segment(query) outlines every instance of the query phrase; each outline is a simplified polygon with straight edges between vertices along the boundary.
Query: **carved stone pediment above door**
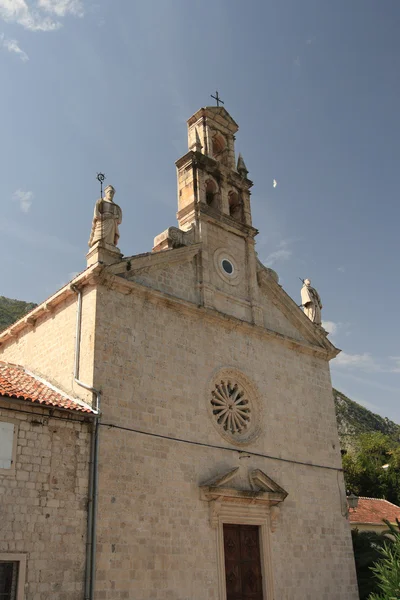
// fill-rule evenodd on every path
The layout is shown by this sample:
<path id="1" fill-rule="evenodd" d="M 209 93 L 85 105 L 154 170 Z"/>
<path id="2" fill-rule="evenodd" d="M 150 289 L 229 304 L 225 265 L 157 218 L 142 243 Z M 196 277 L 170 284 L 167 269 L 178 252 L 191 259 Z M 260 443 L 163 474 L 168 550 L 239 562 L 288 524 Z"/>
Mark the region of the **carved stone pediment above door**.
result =
<path id="1" fill-rule="evenodd" d="M 210 523 L 213 528 L 217 527 L 220 514 L 239 518 L 244 515 L 249 516 L 253 515 L 257 518 L 264 516 L 270 523 L 271 530 L 275 531 L 275 525 L 279 512 L 279 504 L 287 497 L 288 493 L 265 473 L 259 469 L 249 470 L 245 479 L 237 467 L 221 474 L 200 485 L 200 495 L 201 499 L 209 502 L 210 510 Z M 247 485 L 242 485 L 247 479 Z"/>

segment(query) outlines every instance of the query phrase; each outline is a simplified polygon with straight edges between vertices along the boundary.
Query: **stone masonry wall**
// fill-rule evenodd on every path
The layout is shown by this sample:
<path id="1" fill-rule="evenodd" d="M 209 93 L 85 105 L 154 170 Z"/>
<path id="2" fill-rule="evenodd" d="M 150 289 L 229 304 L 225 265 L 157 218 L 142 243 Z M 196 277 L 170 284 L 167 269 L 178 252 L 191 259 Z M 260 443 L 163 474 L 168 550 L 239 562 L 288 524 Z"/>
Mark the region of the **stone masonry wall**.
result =
<path id="1" fill-rule="evenodd" d="M 70 419 L 62 420 L 49 416 L 47 410 L 0 399 L 0 419 L 10 419 L 17 424 L 17 451 L 15 473 L 10 475 L 0 475 L 0 498 L 1 509 L 0 532 L 0 553 L 20 553 L 27 555 L 27 565 L 25 595 L 26 600 L 82 600 L 85 562 L 90 427 L 88 423 Z"/>
<path id="2" fill-rule="evenodd" d="M 207 503 L 200 500 L 198 486 L 211 477 L 245 463 L 244 470 L 260 468 L 288 491 L 289 496 L 283 503 L 277 529 L 271 538 L 276 600 L 356 600 L 357 594 L 349 525 L 341 513 L 344 494 L 342 476 L 336 469 L 341 465 L 329 369 L 326 361 L 297 351 L 260 334 L 257 329 L 230 319 L 209 319 L 201 309 L 188 312 L 170 302 L 152 301 L 151 296 L 137 292 L 128 295 L 102 288 L 98 292 L 98 314 L 96 338 L 94 382 L 103 389 L 102 406 L 103 414 L 100 435 L 100 475 L 97 600 L 132 598 L 143 600 L 212 600 L 218 598 L 216 531 L 210 527 Z M 228 366 L 245 374 L 259 391 L 261 402 L 261 435 L 249 445 L 239 448 L 222 437 L 213 425 L 207 407 L 210 397 L 210 380 L 217 368 Z M 277 458 L 255 457 L 240 459 L 239 449 Z M 300 465 L 290 461 L 312 462 L 332 469 Z"/>
<path id="3" fill-rule="evenodd" d="M 178 264 L 164 265 L 151 268 L 139 272 L 138 274 L 126 275 L 126 278 L 134 281 L 148 287 L 170 294 L 174 296 L 197 304 L 199 301 L 199 292 L 196 283 L 196 257 L 190 261 Z"/>

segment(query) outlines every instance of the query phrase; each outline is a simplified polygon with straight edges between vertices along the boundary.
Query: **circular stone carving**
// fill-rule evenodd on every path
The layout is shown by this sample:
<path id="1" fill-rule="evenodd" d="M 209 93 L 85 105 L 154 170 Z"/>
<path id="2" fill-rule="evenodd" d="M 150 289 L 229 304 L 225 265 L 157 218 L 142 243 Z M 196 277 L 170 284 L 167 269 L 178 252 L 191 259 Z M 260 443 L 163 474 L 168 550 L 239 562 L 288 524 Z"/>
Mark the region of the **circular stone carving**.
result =
<path id="1" fill-rule="evenodd" d="M 235 259 L 229 251 L 224 248 L 218 248 L 214 253 L 214 265 L 219 276 L 227 283 L 231 285 L 236 285 L 240 283 L 241 277 L 241 272 L 237 264 Z"/>
<path id="2" fill-rule="evenodd" d="M 216 387 L 212 392 L 212 396 L 211 403 L 213 407 L 213 413 L 219 425 L 226 431 L 233 434 L 240 432 L 249 425 L 251 413 L 249 402 L 246 398 L 244 390 L 236 383 L 226 382 L 222 381 L 214 386 Z"/>
<path id="3" fill-rule="evenodd" d="M 253 385 L 244 374 L 234 369 L 222 369 L 212 378 L 207 390 L 207 407 L 214 426 L 223 437 L 235 445 L 242 445 L 252 442 L 259 434 L 261 430 L 260 417 L 260 403 L 257 391 Z"/>

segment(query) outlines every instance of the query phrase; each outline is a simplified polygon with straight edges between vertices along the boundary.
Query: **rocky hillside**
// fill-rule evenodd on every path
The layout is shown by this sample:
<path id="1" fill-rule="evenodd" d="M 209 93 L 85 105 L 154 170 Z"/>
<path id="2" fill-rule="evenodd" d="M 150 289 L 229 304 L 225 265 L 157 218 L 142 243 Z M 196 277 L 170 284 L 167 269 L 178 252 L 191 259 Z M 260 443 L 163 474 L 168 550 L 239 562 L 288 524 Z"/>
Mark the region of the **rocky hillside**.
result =
<path id="1" fill-rule="evenodd" d="M 30 311 L 37 306 L 36 304 L 17 300 L 10 299 L 2 296 L 0 296 L 0 331 L 7 327 Z"/>
<path id="2" fill-rule="evenodd" d="M 348 446 L 351 442 L 352 437 L 362 433 L 376 432 L 380 432 L 390 436 L 396 441 L 400 441 L 400 426 L 386 418 L 373 413 L 359 404 L 353 401 L 337 390 L 333 388 L 336 409 L 338 428 L 342 447 Z"/>

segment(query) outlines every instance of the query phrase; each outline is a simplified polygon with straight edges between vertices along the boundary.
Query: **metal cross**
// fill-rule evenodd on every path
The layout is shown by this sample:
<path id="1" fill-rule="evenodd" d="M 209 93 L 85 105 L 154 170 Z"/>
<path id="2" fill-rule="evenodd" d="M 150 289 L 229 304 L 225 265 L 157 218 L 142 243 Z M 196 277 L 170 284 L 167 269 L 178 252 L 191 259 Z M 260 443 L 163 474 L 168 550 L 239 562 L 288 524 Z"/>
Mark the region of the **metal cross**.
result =
<path id="1" fill-rule="evenodd" d="M 216 96 L 212 95 L 211 96 L 212 98 L 216 100 L 217 104 L 217 108 L 221 102 L 222 105 L 223 103 L 224 105 L 224 101 L 221 100 L 219 96 L 218 91 L 216 91 Z"/>
<path id="2" fill-rule="evenodd" d="M 103 183 L 106 177 L 103 173 L 98 173 L 96 177 L 96 178 L 100 183 L 101 189 L 101 193 L 100 197 L 102 198 L 103 192 Z"/>

